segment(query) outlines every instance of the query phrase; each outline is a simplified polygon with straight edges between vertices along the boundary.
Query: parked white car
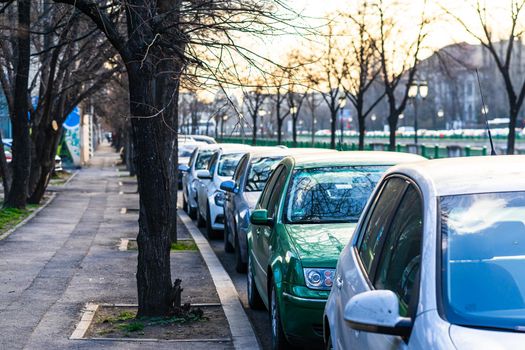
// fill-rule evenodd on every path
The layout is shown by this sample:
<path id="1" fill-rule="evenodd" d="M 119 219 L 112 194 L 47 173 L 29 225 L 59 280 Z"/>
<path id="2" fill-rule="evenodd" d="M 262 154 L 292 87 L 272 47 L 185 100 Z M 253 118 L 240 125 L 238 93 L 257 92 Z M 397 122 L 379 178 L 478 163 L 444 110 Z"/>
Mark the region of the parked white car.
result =
<path id="1" fill-rule="evenodd" d="M 525 182 L 525 156 L 496 156 L 491 157 L 455 158 L 420 162 L 398 166 L 389 170 L 378 185 L 364 210 L 352 239 L 342 252 L 338 262 L 333 286 L 325 309 L 324 326 L 326 348 L 345 349 L 522 349 L 525 343 Z"/>
<path id="2" fill-rule="evenodd" d="M 202 227 L 206 224 L 206 233 L 209 238 L 214 238 L 219 235 L 224 229 L 224 205 L 225 195 L 224 191 L 219 188 L 223 181 L 232 179 L 235 170 L 239 161 L 246 151 L 251 146 L 240 144 L 230 145 L 222 145 L 215 151 L 210 160 L 207 169 L 199 170 L 195 173 L 198 179 L 196 186 L 197 192 L 197 226 Z"/>
<path id="3" fill-rule="evenodd" d="M 182 188 L 183 208 L 192 219 L 196 219 L 198 203 L 197 202 L 197 188 L 198 180 L 196 172 L 200 170 L 207 169 L 209 161 L 213 154 L 220 146 L 216 144 L 210 144 L 204 145 L 200 144 L 193 152 L 190 157 L 188 164 L 178 164 L 179 173 L 182 173 Z"/>

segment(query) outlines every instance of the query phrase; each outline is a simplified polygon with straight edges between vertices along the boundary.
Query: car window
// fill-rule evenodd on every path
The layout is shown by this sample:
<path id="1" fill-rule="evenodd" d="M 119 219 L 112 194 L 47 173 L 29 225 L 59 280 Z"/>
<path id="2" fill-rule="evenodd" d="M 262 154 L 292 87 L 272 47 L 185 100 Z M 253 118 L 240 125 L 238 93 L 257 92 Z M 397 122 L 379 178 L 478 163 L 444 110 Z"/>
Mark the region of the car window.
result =
<path id="1" fill-rule="evenodd" d="M 411 298 L 415 292 L 416 280 L 419 273 L 421 256 L 421 248 L 423 224 L 423 210 L 421 197 L 415 187 L 411 185 L 407 189 L 392 221 L 378 264 L 374 286 L 378 289 L 383 289 L 390 290 L 398 295 L 400 307 L 400 315 L 407 318 L 410 314 L 409 309 Z"/>
<path id="2" fill-rule="evenodd" d="M 286 219 L 287 223 L 297 223 L 301 224 L 320 223 L 357 222 L 373 190 L 383 174 L 388 168 L 387 166 L 326 166 L 324 167 L 300 169 L 293 172 L 291 184 L 287 194 Z"/>
<path id="3" fill-rule="evenodd" d="M 441 255 L 441 298 L 445 317 L 450 323 L 479 328 L 504 329 L 514 332 L 522 331 L 525 324 L 525 279 L 523 273 L 525 269 L 525 192 L 505 192 L 453 195 L 440 197 Z"/>
<path id="4" fill-rule="evenodd" d="M 209 161 L 208 168 L 209 171 L 212 176 L 215 172 L 215 168 L 216 169 L 219 156 L 219 152 L 215 152 L 211 157 Z"/>
<path id="5" fill-rule="evenodd" d="M 193 163 L 194 165 L 196 158 L 197 153 L 198 155 L 198 149 L 195 149 L 192 153 L 191 158 L 190 156 L 190 160 L 188 164 L 188 165 L 190 168 L 193 167 Z"/>
<path id="6" fill-rule="evenodd" d="M 277 157 L 261 157 L 253 158 L 250 164 L 250 168 L 248 176 L 246 180 L 245 191 L 249 192 L 253 192 L 262 191 L 265 185 L 268 180 L 272 170 L 275 165 L 283 158 L 281 155 Z"/>
<path id="7" fill-rule="evenodd" d="M 267 208 L 268 213 L 268 217 L 273 217 L 277 210 L 279 203 L 279 199 L 281 198 L 286 180 L 287 174 L 283 167 L 278 177 L 271 191 L 271 194 L 268 201 Z"/>
<path id="8" fill-rule="evenodd" d="M 195 162 L 195 170 L 198 170 L 207 169 L 210 160 L 213 154 L 213 151 L 208 150 L 199 151 Z"/>
<path id="9" fill-rule="evenodd" d="M 283 165 L 281 165 L 273 172 L 268 181 L 259 200 L 260 208 L 267 208 L 268 201 L 270 196 L 271 196 L 275 183 L 279 177 L 279 176 L 284 170 L 285 169 Z"/>
<path id="10" fill-rule="evenodd" d="M 239 163 L 236 169 L 235 170 L 233 177 L 233 179 L 236 183 L 240 183 L 241 178 L 242 176 L 245 172 L 245 168 L 247 164 L 249 156 L 247 153 L 239 162 Z"/>
<path id="11" fill-rule="evenodd" d="M 223 154 L 220 158 L 219 162 L 218 163 L 218 170 L 217 172 L 219 176 L 232 177 L 243 154 L 241 153 L 237 153 L 235 154 Z"/>
<path id="12" fill-rule="evenodd" d="M 398 178 L 391 178 L 386 182 L 376 202 L 366 225 L 359 248 L 359 255 L 366 271 L 370 275 L 376 256 L 381 249 L 382 240 L 390 222 L 400 197 L 406 186 L 405 180 Z"/>

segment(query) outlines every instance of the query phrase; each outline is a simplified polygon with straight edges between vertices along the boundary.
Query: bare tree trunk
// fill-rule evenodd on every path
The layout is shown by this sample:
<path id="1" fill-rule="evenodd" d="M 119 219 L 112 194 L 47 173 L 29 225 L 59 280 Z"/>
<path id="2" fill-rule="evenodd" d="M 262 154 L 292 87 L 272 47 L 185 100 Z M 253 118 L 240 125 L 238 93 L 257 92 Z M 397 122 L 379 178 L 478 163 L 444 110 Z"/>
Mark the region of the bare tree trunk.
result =
<path id="1" fill-rule="evenodd" d="M 258 110 L 256 110 L 254 115 L 252 115 L 253 124 L 252 137 L 252 145 L 256 146 L 257 134 L 257 116 Z"/>
<path id="2" fill-rule="evenodd" d="M 277 144 L 281 144 L 282 142 L 282 132 L 283 120 L 278 118 L 277 121 Z"/>
<path id="3" fill-rule="evenodd" d="M 517 109 L 512 107 L 510 111 L 509 132 L 507 140 L 507 154 L 511 155 L 515 153 L 515 142 L 516 132 L 515 132 L 518 113 Z"/>
<path id="4" fill-rule="evenodd" d="M 297 147 L 297 117 L 293 117 L 295 118 L 292 118 L 292 133 L 293 147 Z"/>
<path id="5" fill-rule="evenodd" d="M 358 115 L 359 139 L 358 149 L 360 150 L 364 150 L 364 143 L 366 128 L 366 119 L 364 116 L 360 115 Z"/>
<path id="6" fill-rule="evenodd" d="M 171 284 L 170 251 L 172 231 L 176 229 L 173 219 L 175 207 L 175 203 L 171 203 L 172 197 L 171 192 L 177 189 L 171 187 L 170 177 L 175 177 L 175 174 L 170 174 L 167 165 L 168 158 L 167 154 L 173 151 L 165 149 L 170 138 L 161 117 L 143 118 L 143 116 L 154 115 L 155 111 L 154 90 L 155 86 L 153 72 L 147 72 L 145 68 L 140 68 L 138 63 L 129 63 L 128 68 L 130 103 L 130 109 L 132 120 L 133 143 L 135 152 L 135 161 L 140 198 L 139 229 L 137 240 L 139 249 L 137 273 L 138 301 L 139 306 L 138 317 L 168 315 L 171 310 Z"/>
<path id="7" fill-rule="evenodd" d="M 28 82 L 30 59 L 30 36 L 29 32 L 30 22 L 30 0 L 18 0 L 18 42 L 14 106 L 14 114 L 12 119 L 13 135 L 13 159 L 12 163 L 13 171 L 13 182 L 4 204 L 5 207 L 25 208 L 26 204 L 30 169 L 30 140 L 28 116 Z"/>
<path id="8" fill-rule="evenodd" d="M 337 124 L 337 110 L 332 110 L 331 113 L 331 131 L 330 148 L 332 149 L 336 149 L 336 130 Z"/>

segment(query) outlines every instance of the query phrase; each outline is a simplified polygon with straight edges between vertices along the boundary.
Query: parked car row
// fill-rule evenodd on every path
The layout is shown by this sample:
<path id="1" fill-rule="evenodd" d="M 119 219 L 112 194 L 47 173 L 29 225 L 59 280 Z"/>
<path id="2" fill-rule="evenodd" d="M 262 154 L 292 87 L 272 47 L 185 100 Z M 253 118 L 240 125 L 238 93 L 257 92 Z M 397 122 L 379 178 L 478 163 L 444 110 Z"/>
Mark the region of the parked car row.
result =
<path id="1" fill-rule="evenodd" d="M 236 271 L 247 274 L 247 291 L 250 308 L 267 308 L 270 314 L 272 349 L 287 349 L 291 346 L 345 349 L 380 349 L 519 348 L 525 339 L 525 281 L 521 273 L 525 260 L 525 158 L 520 156 L 477 157 L 429 161 L 417 155 L 385 152 L 342 152 L 314 149 L 263 148 L 229 144 L 198 145 L 183 172 L 183 208 L 205 228 L 209 238 L 224 238 L 224 250 L 236 253 Z"/>

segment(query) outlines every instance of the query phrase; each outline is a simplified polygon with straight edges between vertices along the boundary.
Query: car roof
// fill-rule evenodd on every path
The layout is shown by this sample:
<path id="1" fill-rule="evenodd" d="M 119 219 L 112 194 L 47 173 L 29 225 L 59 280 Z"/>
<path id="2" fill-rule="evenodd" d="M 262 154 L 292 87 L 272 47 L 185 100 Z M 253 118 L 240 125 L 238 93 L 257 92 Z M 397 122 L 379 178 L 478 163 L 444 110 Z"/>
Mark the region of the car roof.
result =
<path id="1" fill-rule="evenodd" d="M 290 156 L 295 164 L 295 168 L 304 168 L 328 166 L 361 165 L 393 165 L 408 162 L 414 162 L 426 160 L 426 159 L 418 155 L 408 153 L 375 151 L 343 151 L 341 152 L 329 152 L 305 155 L 307 154 L 295 155 Z"/>
<path id="2" fill-rule="evenodd" d="M 251 146 L 243 144 L 230 143 L 210 144 L 203 143 L 203 144 L 199 146 L 199 150 L 215 150 L 219 149 L 226 150 L 236 150 L 240 152 L 246 149 L 250 149 L 252 147 Z"/>
<path id="3" fill-rule="evenodd" d="M 410 177 L 419 183 L 423 183 L 436 196 L 513 191 L 525 191 L 525 156 L 513 155 L 509 156 L 492 156 L 449 158 L 399 165 L 390 169 L 387 173 L 401 173 Z"/>

